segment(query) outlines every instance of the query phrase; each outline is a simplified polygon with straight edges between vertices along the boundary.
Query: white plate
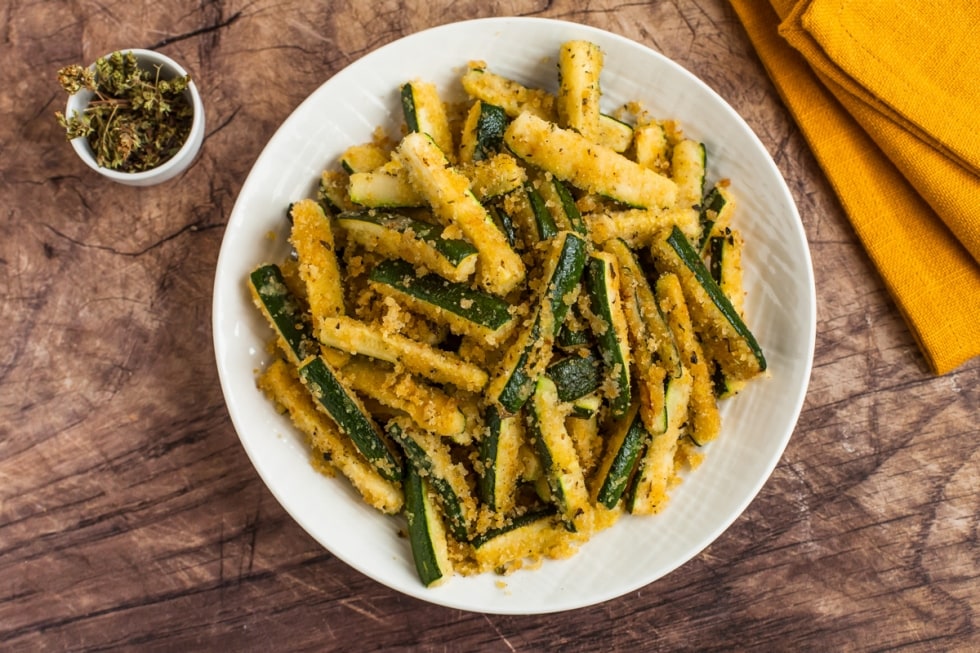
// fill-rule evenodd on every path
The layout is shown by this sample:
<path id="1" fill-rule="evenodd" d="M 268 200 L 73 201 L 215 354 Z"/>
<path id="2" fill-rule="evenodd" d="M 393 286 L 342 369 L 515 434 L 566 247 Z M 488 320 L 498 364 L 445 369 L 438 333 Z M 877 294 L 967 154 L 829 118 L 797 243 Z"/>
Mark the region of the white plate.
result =
<path id="1" fill-rule="evenodd" d="M 702 82 L 660 54 L 620 36 L 582 25 L 545 19 L 491 18 L 440 26 L 407 37 L 379 49 L 335 75 L 303 102 L 275 133 L 248 176 L 230 218 L 218 260 L 213 301 L 213 330 L 219 376 L 232 421 L 255 468 L 286 511 L 317 541 L 348 564 L 385 585 L 425 601 L 461 609 L 489 613 L 527 614 L 568 610 L 615 598 L 655 581 L 697 555 L 740 515 L 771 474 L 795 427 L 809 380 L 815 337 L 815 291 L 809 252 L 799 215 L 783 179 L 762 144 L 732 108 Z M 736 223 L 747 241 L 744 255 L 747 320 L 767 354 L 771 377 L 752 383 L 742 395 L 724 405 L 722 437 L 705 448 L 705 462 L 674 490 L 668 507 L 656 517 L 627 517 L 585 544 L 576 556 L 506 576 L 455 577 L 441 587 L 426 590 L 417 578 L 406 539 L 398 535 L 402 519 L 380 515 L 360 502 L 345 482 L 314 472 L 302 439 L 255 388 L 255 371 L 266 363 L 265 344 L 271 332 L 252 305 L 245 287 L 246 274 L 258 263 L 281 260 L 286 252 L 285 208 L 290 201 L 313 195 L 321 170 L 333 166 L 346 146 L 367 141 L 378 124 L 394 133 L 401 121 L 398 87 L 416 76 L 435 82 L 446 95 L 459 91 L 458 76 L 468 60 L 483 59 L 491 70 L 537 87 L 556 88 L 556 54 L 561 43 L 570 39 L 587 39 L 599 44 L 606 55 L 602 79 L 604 110 L 636 98 L 659 116 L 679 119 L 687 134 L 706 143 L 711 179 L 730 177 L 739 205 Z"/>

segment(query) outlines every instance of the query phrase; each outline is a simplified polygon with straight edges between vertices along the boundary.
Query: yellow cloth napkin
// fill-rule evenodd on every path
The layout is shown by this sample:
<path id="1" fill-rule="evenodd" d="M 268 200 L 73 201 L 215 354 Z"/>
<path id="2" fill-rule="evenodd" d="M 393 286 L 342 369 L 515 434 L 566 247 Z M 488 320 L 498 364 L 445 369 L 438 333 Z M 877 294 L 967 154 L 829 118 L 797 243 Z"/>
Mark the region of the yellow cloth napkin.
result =
<path id="1" fill-rule="evenodd" d="M 935 14 L 935 1 L 910 0 L 900 3 L 873 0 L 730 0 L 769 74 L 837 194 L 857 234 L 917 340 L 933 372 L 944 375 L 980 353 L 980 212 L 967 204 L 980 196 L 980 131 L 967 119 L 980 91 L 980 77 L 953 73 L 944 81 L 942 67 L 965 50 L 966 31 L 943 29 L 957 17 Z M 902 30 L 919 25 L 915 38 L 904 38 Z M 978 67 L 973 60 L 963 67 L 970 72 Z M 965 106 L 947 109 L 954 100 Z M 945 9 L 958 3 L 940 3 Z"/>
<path id="2" fill-rule="evenodd" d="M 980 183 L 980 128 L 975 114 L 980 103 L 980 58 L 975 53 L 975 25 L 980 16 L 980 7 L 972 0 L 970 8 L 961 0 L 932 1 L 918 0 L 809 0 L 796 3 L 780 25 L 779 33 L 799 51 L 837 97 L 929 203 L 976 260 L 980 261 L 980 220 L 976 216 L 976 198 Z"/>

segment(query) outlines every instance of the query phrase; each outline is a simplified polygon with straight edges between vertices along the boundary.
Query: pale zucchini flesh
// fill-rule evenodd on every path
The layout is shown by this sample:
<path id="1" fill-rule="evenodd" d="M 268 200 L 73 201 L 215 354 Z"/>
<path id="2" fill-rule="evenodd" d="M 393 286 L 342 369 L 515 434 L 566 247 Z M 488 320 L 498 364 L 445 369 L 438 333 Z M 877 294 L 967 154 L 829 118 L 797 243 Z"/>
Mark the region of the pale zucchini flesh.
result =
<path id="1" fill-rule="evenodd" d="M 416 79 L 403 85 L 401 93 L 402 107 L 406 125 L 410 132 L 427 134 L 451 161 L 455 158 L 454 141 L 445 106 L 434 83 Z"/>
<path id="2" fill-rule="evenodd" d="M 569 417 L 576 420 L 590 419 L 598 414 L 602 406 L 602 397 L 597 391 L 574 399 L 570 402 L 571 408 Z"/>
<path id="3" fill-rule="evenodd" d="M 579 458 L 581 468 L 587 479 L 591 478 L 601 456 L 606 435 L 600 427 L 600 420 L 597 411 L 588 417 L 577 417 L 572 414 L 566 421 L 566 428 L 570 437 L 573 441 Z"/>
<path id="4" fill-rule="evenodd" d="M 440 388 L 423 382 L 410 373 L 393 370 L 389 366 L 370 360 L 354 358 L 339 368 L 339 373 L 350 388 L 362 396 L 371 398 L 384 405 L 406 414 L 418 425 L 428 431 L 446 437 L 461 436 L 466 428 L 466 418 L 457 400 Z"/>
<path id="5" fill-rule="evenodd" d="M 638 465 L 625 497 L 626 507 L 630 513 L 645 515 L 653 514 L 661 510 L 668 500 L 668 491 L 675 467 L 675 455 L 683 426 L 688 419 L 688 404 L 692 378 L 686 372 L 684 376 L 669 380 L 665 393 L 664 428 L 658 433 L 653 433 Z"/>
<path id="6" fill-rule="evenodd" d="M 691 372 L 691 388 L 688 411 L 688 435 L 698 444 L 704 444 L 715 439 L 720 432 L 721 420 L 707 361 L 700 343 L 695 336 L 696 331 L 678 277 L 673 274 L 664 274 L 657 280 L 657 294 L 685 366 Z"/>
<path id="7" fill-rule="evenodd" d="M 482 101 L 501 107 L 511 119 L 526 111 L 548 120 L 556 119 L 554 96 L 544 90 L 529 88 L 516 81 L 486 70 L 482 62 L 471 62 L 461 79 L 462 85 L 467 94 Z"/>
<path id="8" fill-rule="evenodd" d="M 486 422 L 486 432 L 480 446 L 481 469 L 478 481 L 478 487 L 481 500 L 490 510 L 500 513 L 509 513 L 514 509 L 518 483 L 523 468 L 520 456 L 520 449 L 524 440 L 522 419 L 518 416 L 502 416 L 496 406 L 492 405 L 487 409 Z"/>
<path id="9" fill-rule="evenodd" d="M 636 391 L 640 404 L 640 412 L 647 430 L 654 435 L 666 429 L 663 421 L 666 379 L 675 359 L 665 360 L 662 354 L 668 343 L 660 342 L 663 338 L 670 337 L 669 330 L 663 321 L 653 289 L 634 252 L 622 240 L 611 240 L 604 245 L 605 249 L 617 258 L 620 269 L 620 294 L 629 331 Z"/>
<path id="10" fill-rule="evenodd" d="M 514 517 L 508 525 L 490 531 L 474 543 L 474 555 L 480 571 L 492 571 L 498 574 L 506 574 L 524 565 L 526 560 L 533 565 L 545 558 L 562 559 L 575 554 L 577 541 L 580 536 L 570 533 L 552 510 L 530 511 L 522 515 Z"/>
<path id="11" fill-rule="evenodd" d="M 460 282 L 470 278 L 475 272 L 478 252 L 471 244 L 463 239 L 445 237 L 445 227 L 414 219 L 397 213 L 369 210 L 340 213 L 337 218 L 337 225 L 345 230 L 347 237 L 362 246 L 385 256 L 401 258 L 413 264 L 430 270 L 451 281 Z"/>
<path id="12" fill-rule="evenodd" d="M 322 343 L 352 354 L 360 354 L 402 366 L 406 369 L 435 382 L 454 385 L 468 391 L 477 392 L 487 384 L 488 373 L 478 366 L 463 360 L 451 353 L 440 350 L 397 333 L 386 331 L 382 327 L 345 316 L 333 318 L 325 318 L 322 322 L 317 336 Z"/>
<path id="13" fill-rule="evenodd" d="M 559 124 L 563 127 L 574 130 L 594 142 L 599 142 L 600 100 L 600 75 L 603 64 L 603 53 L 597 44 L 586 40 L 570 40 L 563 43 L 559 49 L 558 64 L 559 89 L 556 104 Z"/>
<path id="14" fill-rule="evenodd" d="M 674 145 L 672 152 L 671 165 L 671 176 L 677 185 L 677 204 L 687 209 L 698 210 L 701 204 L 704 191 L 706 158 L 705 147 L 703 143 L 690 139 L 683 139 Z"/>
<path id="15" fill-rule="evenodd" d="M 528 113 L 523 113 L 512 121 L 505 132 L 505 143 L 515 154 L 531 164 L 552 173 L 560 179 L 584 191 L 609 197 L 633 207 L 654 208 L 668 208 L 673 206 L 677 198 L 677 186 L 674 181 L 648 168 L 641 166 L 620 153 L 592 141 L 574 131 L 565 129 Z"/>
<path id="16" fill-rule="evenodd" d="M 671 177 L 678 186 L 676 209 L 686 214 L 686 219 L 679 221 L 678 225 L 688 238 L 697 239 L 700 233 L 700 210 L 704 193 L 706 162 L 706 152 L 704 144 L 692 139 L 684 138 L 673 144 L 671 163 Z"/>
<path id="17" fill-rule="evenodd" d="M 467 178 L 450 167 L 448 159 L 431 139 L 419 133 L 406 135 L 399 146 L 398 151 L 415 186 L 444 224 L 456 224 L 469 242 L 479 251 L 478 272 L 481 285 L 490 292 L 503 296 L 515 289 L 525 280 L 525 266 L 520 256 L 513 250 L 488 213 L 472 192 Z"/>
<path id="18" fill-rule="evenodd" d="M 491 528 L 475 536 L 471 542 L 476 549 L 480 549 L 486 545 L 492 543 L 501 544 L 508 534 L 515 534 L 520 529 L 524 529 L 533 524 L 543 525 L 552 523 L 556 513 L 554 506 L 548 506 L 541 508 L 529 510 L 519 515 L 513 517 L 504 525 L 497 527 Z"/>
<path id="19" fill-rule="evenodd" d="M 341 167 L 349 174 L 357 172 L 369 172 L 381 167 L 389 161 L 389 153 L 376 143 L 365 143 L 348 147 L 342 154 L 340 158 Z"/>
<path id="20" fill-rule="evenodd" d="M 516 158 L 507 153 L 501 152 L 477 161 L 460 166 L 460 171 L 469 179 L 472 192 L 482 203 L 509 193 L 521 187 L 527 177 L 526 169 L 520 164 Z"/>
<path id="21" fill-rule="evenodd" d="M 708 251 L 710 259 L 710 273 L 723 293 L 728 298 L 736 312 L 741 316 L 744 309 L 744 293 L 742 277 L 741 255 L 743 247 L 741 235 L 738 231 L 726 227 L 720 234 L 709 239 Z"/>
<path id="22" fill-rule="evenodd" d="M 402 208 L 423 206 L 425 202 L 412 185 L 404 168 L 396 162 L 390 162 L 379 168 L 369 171 L 358 171 L 351 174 L 348 181 L 348 194 L 351 201 L 357 205 L 372 208 Z"/>
<path id="23" fill-rule="evenodd" d="M 607 114 L 604 113 L 599 116 L 598 127 L 597 142 L 617 152 L 622 153 L 627 152 L 633 143 L 634 137 L 634 127 L 625 122 Z"/>
<path id="24" fill-rule="evenodd" d="M 661 123 L 656 121 L 650 121 L 634 127 L 634 157 L 638 164 L 664 174 L 669 173 L 670 163 L 670 147 L 666 131 Z"/>
<path id="25" fill-rule="evenodd" d="M 593 240 L 600 244 L 616 239 L 623 240 L 633 247 L 644 247 L 665 230 L 677 225 L 686 233 L 696 230 L 698 226 L 697 213 L 692 210 L 673 207 L 669 209 L 630 209 L 592 213 L 585 216 L 584 221 Z"/>

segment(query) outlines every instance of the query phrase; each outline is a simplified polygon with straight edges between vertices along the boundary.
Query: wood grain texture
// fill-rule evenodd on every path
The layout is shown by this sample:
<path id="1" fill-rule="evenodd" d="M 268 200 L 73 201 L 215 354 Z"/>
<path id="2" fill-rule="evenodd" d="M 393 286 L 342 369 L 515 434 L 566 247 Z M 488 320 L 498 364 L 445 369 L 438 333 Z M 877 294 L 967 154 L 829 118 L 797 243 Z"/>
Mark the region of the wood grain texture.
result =
<path id="1" fill-rule="evenodd" d="M 0 335 L 0 650 L 313 650 L 368 651 L 844 650 L 963 651 L 979 649 L 980 360 L 934 379 L 725 1 L 677 2 L 420 2 L 408 9 L 395 2 L 214 1 L 166 0 L 156 3 L 76 1 L 2 4 L 0 124 Z M 470 17 L 493 15 L 547 16 L 595 25 L 656 48 L 704 79 L 743 115 L 767 146 L 791 186 L 811 242 L 818 292 L 818 339 L 811 385 L 798 428 L 774 474 L 742 517 L 702 554 L 664 579 L 620 599 L 566 614 L 528 617 L 479 615 L 436 607 L 395 593 L 354 571 L 325 551 L 287 516 L 261 482 L 241 448 L 222 401 L 211 346 L 210 307 L 214 265 L 227 217 L 250 167 L 276 128 L 305 97 L 336 71 L 385 43 L 430 26 Z M 178 183 L 141 190 L 112 185 L 85 168 L 63 140 L 52 114 L 65 104 L 53 72 L 127 46 L 158 49 L 182 61 L 198 80 L 209 115 L 202 156 Z"/>

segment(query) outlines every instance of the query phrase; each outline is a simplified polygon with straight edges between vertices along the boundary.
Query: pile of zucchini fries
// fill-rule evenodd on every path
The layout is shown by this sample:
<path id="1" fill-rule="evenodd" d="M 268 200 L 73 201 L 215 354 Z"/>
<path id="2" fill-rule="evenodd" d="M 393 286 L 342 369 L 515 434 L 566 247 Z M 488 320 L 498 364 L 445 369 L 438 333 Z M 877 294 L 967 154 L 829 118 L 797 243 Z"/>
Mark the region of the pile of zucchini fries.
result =
<path id="1" fill-rule="evenodd" d="M 456 573 L 510 572 L 535 559 L 568 557 L 595 532 L 611 525 L 624 513 L 653 514 L 663 507 L 679 471 L 700 461 L 700 447 L 719 436 L 719 403 L 766 370 L 765 355 L 743 320 L 742 240 L 731 221 L 735 204 L 725 179 L 706 189 L 706 149 L 673 122 L 652 116 L 636 103 L 621 108 L 615 117 L 600 110 L 602 50 L 588 41 L 568 41 L 558 51 L 558 90 L 553 94 L 495 74 L 482 62 L 470 62 L 460 79 L 467 102 L 450 106 L 426 80 L 410 80 L 400 89 L 405 127 L 396 141 L 381 133 L 344 151 L 337 167 L 323 172 L 317 197 L 298 200 L 287 208 L 292 257 L 256 267 L 247 279 L 254 301 L 275 332 L 273 362 L 259 373 L 258 385 L 308 439 L 316 466 L 344 476 L 367 503 L 384 513 L 406 515 L 411 552 L 422 583 L 433 586 Z"/>

